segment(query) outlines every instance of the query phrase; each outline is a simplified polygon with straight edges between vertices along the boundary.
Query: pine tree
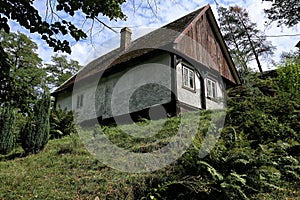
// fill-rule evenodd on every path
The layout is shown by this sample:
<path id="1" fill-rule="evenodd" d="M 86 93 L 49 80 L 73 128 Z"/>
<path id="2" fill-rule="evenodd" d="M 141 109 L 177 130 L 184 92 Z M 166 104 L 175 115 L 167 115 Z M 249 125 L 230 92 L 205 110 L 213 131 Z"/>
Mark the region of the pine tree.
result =
<path id="1" fill-rule="evenodd" d="M 49 121 L 50 111 L 50 95 L 48 94 L 43 94 L 41 98 L 37 100 L 36 104 L 34 106 L 34 114 L 30 117 L 29 117 L 27 122 L 21 130 L 21 143 L 24 150 L 26 154 L 31 153 L 37 153 L 43 149 L 47 143 L 49 138 L 50 125 Z"/>
<path id="2" fill-rule="evenodd" d="M 13 148 L 15 144 L 14 126 L 15 116 L 14 110 L 9 107 L 4 107 L 4 108 L 0 114 L 0 154 L 6 154 L 10 152 Z"/>
<path id="3" fill-rule="evenodd" d="M 250 18 L 247 11 L 241 7 L 235 6 L 230 6 L 229 8 L 221 7 L 218 8 L 220 27 L 227 45 L 237 67 L 244 71 L 248 71 L 248 65 L 250 61 L 255 60 L 258 66 L 260 72 L 262 72 L 262 68 L 259 57 L 264 56 L 272 55 L 275 48 L 271 43 L 266 40 L 266 37 L 262 31 L 258 30 L 256 23 L 251 22 Z"/>

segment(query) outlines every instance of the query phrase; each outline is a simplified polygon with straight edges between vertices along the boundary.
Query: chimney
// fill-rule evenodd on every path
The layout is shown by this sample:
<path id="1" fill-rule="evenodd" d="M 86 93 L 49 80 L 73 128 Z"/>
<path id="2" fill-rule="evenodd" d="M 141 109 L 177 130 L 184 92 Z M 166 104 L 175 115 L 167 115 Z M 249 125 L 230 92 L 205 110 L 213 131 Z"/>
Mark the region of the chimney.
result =
<path id="1" fill-rule="evenodd" d="M 125 27 L 121 29 L 121 35 L 120 48 L 123 50 L 125 50 L 130 46 L 131 42 L 131 36 L 132 32 L 131 29 L 127 28 L 129 27 Z"/>

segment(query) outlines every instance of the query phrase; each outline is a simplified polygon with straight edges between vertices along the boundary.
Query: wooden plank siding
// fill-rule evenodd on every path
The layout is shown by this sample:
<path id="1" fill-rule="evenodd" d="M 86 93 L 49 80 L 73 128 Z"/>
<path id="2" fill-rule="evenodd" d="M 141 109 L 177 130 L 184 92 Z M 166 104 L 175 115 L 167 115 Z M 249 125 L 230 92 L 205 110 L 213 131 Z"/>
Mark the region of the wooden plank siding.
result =
<path id="1" fill-rule="evenodd" d="M 204 65 L 217 71 L 225 78 L 229 80 L 234 83 L 236 82 L 230 71 L 228 64 L 225 58 L 224 53 L 221 48 L 219 41 L 216 36 L 212 29 L 208 19 L 204 12 L 199 19 L 195 22 L 190 27 L 185 34 L 178 42 L 175 48 L 182 53 L 199 62 Z"/>

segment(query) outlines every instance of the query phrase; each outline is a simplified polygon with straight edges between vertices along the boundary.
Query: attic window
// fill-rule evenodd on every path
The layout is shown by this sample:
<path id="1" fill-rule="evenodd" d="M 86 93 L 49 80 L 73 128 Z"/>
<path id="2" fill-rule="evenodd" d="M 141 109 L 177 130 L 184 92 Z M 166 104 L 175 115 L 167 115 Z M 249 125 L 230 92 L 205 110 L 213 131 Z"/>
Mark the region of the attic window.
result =
<path id="1" fill-rule="evenodd" d="M 216 99 L 217 95 L 217 88 L 216 81 L 215 81 L 211 79 L 207 79 L 207 97 L 212 99 Z"/>
<path id="2" fill-rule="evenodd" d="M 184 65 L 183 66 L 183 87 L 193 90 L 195 89 L 195 75 L 194 70 L 193 70 L 189 68 Z"/>
<path id="3" fill-rule="evenodd" d="M 77 98 L 77 108 L 81 108 L 83 105 L 83 101 L 84 95 L 82 94 L 80 95 L 78 95 Z"/>

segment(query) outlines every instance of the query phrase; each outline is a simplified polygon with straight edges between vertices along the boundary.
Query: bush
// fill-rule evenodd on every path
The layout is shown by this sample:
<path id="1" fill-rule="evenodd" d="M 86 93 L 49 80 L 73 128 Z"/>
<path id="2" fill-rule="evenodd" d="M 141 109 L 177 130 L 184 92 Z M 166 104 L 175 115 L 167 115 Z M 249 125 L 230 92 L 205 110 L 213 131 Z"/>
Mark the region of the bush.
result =
<path id="1" fill-rule="evenodd" d="M 10 152 L 13 148 L 15 144 L 14 126 L 15 118 L 15 114 L 12 108 L 8 107 L 4 107 L 4 108 L 0 114 L 0 154 L 6 154 Z"/>
<path id="2" fill-rule="evenodd" d="M 295 58 L 291 58 L 286 61 L 285 65 L 281 66 L 279 66 L 278 71 L 279 89 L 289 94 L 294 99 L 295 99 L 299 98 L 300 94 L 300 57 L 293 57 Z"/>
<path id="3" fill-rule="evenodd" d="M 31 153 L 37 153 L 44 148 L 48 141 L 49 137 L 50 125 L 49 121 L 50 109 L 50 95 L 48 94 L 43 94 L 42 98 L 37 100 L 33 110 L 34 114 L 28 118 L 27 122 L 21 130 L 20 134 L 21 140 L 21 144 L 26 154 Z"/>
<path id="4" fill-rule="evenodd" d="M 69 111 L 59 108 L 57 109 L 53 109 L 51 110 L 50 119 L 50 139 L 59 138 L 64 137 L 62 136 L 70 135 L 77 132 L 75 127 L 74 120 L 74 115 L 73 111 Z"/>

